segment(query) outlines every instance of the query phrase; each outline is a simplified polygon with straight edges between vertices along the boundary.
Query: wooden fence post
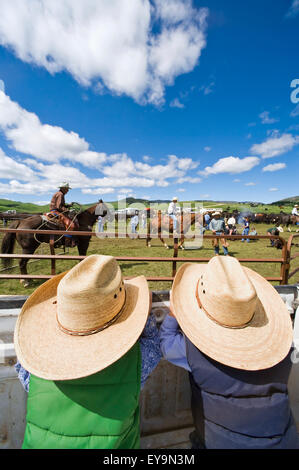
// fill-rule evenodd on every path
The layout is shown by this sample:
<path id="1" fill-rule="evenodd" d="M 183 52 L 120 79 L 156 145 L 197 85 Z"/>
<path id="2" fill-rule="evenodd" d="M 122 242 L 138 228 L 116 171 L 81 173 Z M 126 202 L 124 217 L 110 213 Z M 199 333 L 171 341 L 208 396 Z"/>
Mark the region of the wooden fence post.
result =
<path id="1" fill-rule="evenodd" d="M 174 250 L 173 257 L 176 258 L 178 257 L 178 238 L 174 238 Z M 175 277 L 176 273 L 176 271 L 177 261 L 173 261 L 172 264 L 172 277 Z"/>
<path id="2" fill-rule="evenodd" d="M 54 237 L 52 234 L 50 237 L 50 241 L 49 243 L 50 247 L 50 251 L 51 255 L 55 255 L 54 241 Z M 56 260 L 52 258 L 51 261 L 51 275 L 56 275 Z"/>

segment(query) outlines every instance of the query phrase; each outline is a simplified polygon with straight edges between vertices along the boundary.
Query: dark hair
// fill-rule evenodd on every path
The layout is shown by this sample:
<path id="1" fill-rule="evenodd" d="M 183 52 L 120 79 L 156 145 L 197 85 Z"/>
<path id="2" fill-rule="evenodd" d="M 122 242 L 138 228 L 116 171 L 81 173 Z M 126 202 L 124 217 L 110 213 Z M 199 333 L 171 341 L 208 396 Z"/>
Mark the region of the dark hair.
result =
<path id="1" fill-rule="evenodd" d="M 103 203 L 103 200 L 101 199 L 100 198 L 98 202 L 100 203 Z"/>

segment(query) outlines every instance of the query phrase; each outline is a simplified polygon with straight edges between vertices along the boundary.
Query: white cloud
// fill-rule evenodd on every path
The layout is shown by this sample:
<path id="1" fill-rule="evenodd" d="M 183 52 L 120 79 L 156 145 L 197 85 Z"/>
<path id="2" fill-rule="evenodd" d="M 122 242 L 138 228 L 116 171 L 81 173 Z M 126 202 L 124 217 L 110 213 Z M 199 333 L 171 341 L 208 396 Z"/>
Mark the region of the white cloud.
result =
<path id="1" fill-rule="evenodd" d="M 18 104 L 14 102 L 4 93 L 0 91 L 0 126 L 6 138 L 12 145 L 15 150 L 35 157 L 44 160 L 53 162 L 62 159 L 78 162 L 89 167 L 99 167 L 107 158 L 106 154 L 95 152 L 89 150 L 89 144 L 75 132 L 68 132 L 60 127 L 41 123 L 37 115 L 22 108 Z"/>
<path id="2" fill-rule="evenodd" d="M 245 172 L 251 170 L 255 166 L 259 164 L 260 160 L 258 157 L 246 157 L 242 159 L 238 157 L 229 156 L 231 157 L 222 158 L 217 161 L 213 166 L 207 167 L 199 173 L 206 176 L 213 174 L 227 173 L 234 174 Z"/>
<path id="3" fill-rule="evenodd" d="M 27 166 L 21 163 L 19 163 L 13 159 L 5 155 L 5 154 L 0 147 L 0 166 L 1 170 L 0 177 L 2 179 L 19 179 L 22 181 L 30 181 L 35 179 L 35 175 L 33 171 Z"/>
<path id="4" fill-rule="evenodd" d="M 266 111 L 262 113 L 258 116 L 261 118 L 262 122 L 262 124 L 271 124 L 279 121 L 279 120 L 274 118 L 270 118 L 270 112 Z"/>
<path id="5" fill-rule="evenodd" d="M 5 92 L 5 86 L 4 81 L 0 79 L 0 91 Z"/>
<path id="6" fill-rule="evenodd" d="M 263 168 L 262 171 L 265 172 L 272 172 L 280 170 L 286 168 L 286 164 L 284 163 L 278 163 L 274 164 L 270 164 Z"/>
<path id="7" fill-rule="evenodd" d="M 180 188 L 179 187 L 178 192 L 184 192 L 187 191 L 183 188 Z"/>
<path id="8" fill-rule="evenodd" d="M 212 150 L 211 147 L 207 146 L 205 148 L 204 146 L 204 150 L 207 152 L 210 152 Z"/>
<path id="9" fill-rule="evenodd" d="M 79 188 L 86 194 L 108 194 L 112 188 L 129 188 L 138 187 L 149 188 L 154 186 L 165 187 L 169 186 L 169 179 L 177 179 L 182 178 L 191 183 L 199 182 L 200 178 L 189 177 L 187 173 L 197 168 L 200 163 L 189 158 L 179 158 L 175 155 L 169 155 L 165 164 L 149 165 L 150 157 L 146 156 L 142 157 L 142 161 L 135 161 L 125 153 L 108 155 L 103 152 L 91 151 L 89 143 L 73 131 L 67 131 L 61 127 L 41 123 L 37 115 L 22 108 L 0 90 L 0 127 L 11 148 L 27 156 L 20 162 L 14 158 L 6 156 L 2 150 L 0 154 L 0 166 L 7 170 L 0 175 L 0 180 L 6 179 L 11 181 L 1 183 L 1 192 L 25 194 L 48 192 L 56 188 L 61 179 L 68 180 L 73 188 Z M 88 177 L 78 166 L 93 168 L 93 178 Z"/>
<path id="10" fill-rule="evenodd" d="M 239 179 L 234 179 L 233 182 L 238 183 L 242 181 Z"/>
<path id="11" fill-rule="evenodd" d="M 247 182 L 249 183 L 245 183 L 245 186 L 256 186 L 256 183 L 252 182 Z"/>
<path id="12" fill-rule="evenodd" d="M 279 189 L 274 187 L 273 188 L 269 188 L 270 193 L 271 192 L 275 192 L 280 190 Z"/>
<path id="13" fill-rule="evenodd" d="M 85 188 L 87 189 L 82 189 L 82 193 L 85 194 L 92 194 L 97 195 L 110 194 L 115 192 L 114 188 L 97 188 L 93 189 Z"/>
<path id="14" fill-rule="evenodd" d="M 171 107 L 175 107 L 181 109 L 185 108 L 185 105 L 184 104 L 180 102 L 178 98 L 176 98 L 171 101 L 169 106 Z"/>
<path id="15" fill-rule="evenodd" d="M 293 18 L 299 14 L 299 0 L 293 0 L 291 5 L 289 9 L 286 14 L 286 17 L 291 18 Z"/>
<path id="16" fill-rule="evenodd" d="M 285 153 L 293 149 L 294 146 L 299 144 L 299 137 L 297 136 L 295 137 L 290 134 L 284 134 L 280 137 L 277 133 L 270 137 L 264 142 L 260 144 L 256 144 L 251 147 L 251 153 L 260 155 L 263 159 L 275 157 Z"/>
<path id="17" fill-rule="evenodd" d="M 191 177 L 185 176 L 187 177 L 182 177 L 177 180 L 176 183 L 179 184 L 187 183 L 194 184 L 200 183 L 202 180 L 201 178 L 195 177 Z"/>
<path id="18" fill-rule="evenodd" d="M 151 102 L 159 105 L 163 100 L 165 86 L 172 84 L 178 75 L 189 72 L 197 66 L 199 58 L 206 45 L 206 19 L 209 11 L 204 8 L 193 8 L 191 0 L 156 0 L 153 4 L 148 0 L 30 0 L 30 2 L 23 0 L 0 0 L 1 13 L 0 18 L 0 44 L 12 50 L 19 59 L 45 68 L 52 74 L 67 70 L 82 86 L 94 86 L 102 92 L 105 87 L 115 94 L 125 94 L 140 102 Z"/>

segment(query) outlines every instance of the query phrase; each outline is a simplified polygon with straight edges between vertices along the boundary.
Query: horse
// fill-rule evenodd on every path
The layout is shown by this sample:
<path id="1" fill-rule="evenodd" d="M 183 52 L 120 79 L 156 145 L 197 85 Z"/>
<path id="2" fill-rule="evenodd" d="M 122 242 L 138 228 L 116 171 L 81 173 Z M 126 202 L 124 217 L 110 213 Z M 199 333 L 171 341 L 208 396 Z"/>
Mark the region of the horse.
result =
<path id="1" fill-rule="evenodd" d="M 161 235 L 162 230 L 167 230 L 169 233 L 174 234 L 173 225 L 173 219 L 168 216 L 163 216 L 158 213 L 158 216 L 152 218 L 150 224 L 151 230 L 147 237 L 146 242 L 146 247 L 151 247 L 151 240 L 150 233 L 157 233 L 160 240 L 167 250 L 169 247 L 165 242 Z M 177 217 L 177 229 L 178 237 L 180 240 L 178 247 L 184 250 L 185 235 L 188 231 L 190 227 L 194 225 L 197 221 L 203 228 L 203 215 L 199 213 L 191 213 L 187 214 L 182 214 Z"/>
<path id="2" fill-rule="evenodd" d="M 39 231 L 38 234 L 24 233 L 6 233 L 3 238 L 1 248 L 1 252 L 4 254 L 13 254 L 15 242 L 16 240 L 22 248 L 22 254 L 34 254 L 34 253 L 41 243 L 49 243 L 52 235 L 42 234 L 43 230 L 65 230 L 65 227 L 53 223 L 49 221 L 45 222 L 41 215 L 34 215 L 25 219 L 17 220 L 10 224 L 9 228 L 22 229 L 34 229 Z M 96 205 L 80 212 L 76 216 L 77 221 L 79 226 L 78 231 L 84 231 L 91 232 L 94 224 L 97 218 L 95 214 Z M 73 236 L 77 246 L 78 250 L 80 256 L 86 256 L 91 236 Z M 20 260 L 19 265 L 21 274 L 27 275 L 27 269 L 28 257 Z M 54 248 L 65 244 L 65 236 L 54 235 Z M 11 264 L 11 259 L 5 258 L 1 260 L 5 267 L 9 267 Z M 24 287 L 28 287 L 29 283 L 27 279 L 21 279 L 20 283 L 24 283 Z"/>

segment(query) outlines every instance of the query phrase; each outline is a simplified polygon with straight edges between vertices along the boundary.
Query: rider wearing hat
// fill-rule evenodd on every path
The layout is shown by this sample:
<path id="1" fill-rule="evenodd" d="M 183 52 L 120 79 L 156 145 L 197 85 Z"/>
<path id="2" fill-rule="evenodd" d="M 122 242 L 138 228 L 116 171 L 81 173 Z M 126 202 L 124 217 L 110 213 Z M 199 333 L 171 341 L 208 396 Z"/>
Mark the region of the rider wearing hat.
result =
<path id="1" fill-rule="evenodd" d="M 176 216 L 178 212 L 178 208 L 177 208 L 176 204 L 178 201 L 177 197 L 173 197 L 172 201 L 169 205 L 168 210 L 168 214 L 173 220 L 173 230 L 175 231 L 177 228 L 177 220 Z"/>
<path id="2" fill-rule="evenodd" d="M 53 195 L 50 204 L 50 211 L 54 217 L 58 218 L 59 221 L 61 221 L 67 230 L 76 230 L 77 226 L 76 222 L 72 221 L 69 217 L 68 210 L 73 204 L 65 204 L 65 196 L 71 188 L 68 183 L 64 182 L 59 186 L 59 190 Z M 69 239 L 70 243 L 66 243 L 66 245 L 75 246 L 75 242 L 70 235 L 64 236 Z"/>
<path id="3" fill-rule="evenodd" d="M 66 204 L 65 201 L 65 197 L 64 197 L 71 188 L 68 183 L 62 183 L 59 187 L 59 191 L 56 192 L 52 197 L 50 204 L 50 211 L 56 211 L 62 213 L 62 212 L 66 212 L 71 206 L 71 204 Z"/>
<path id="4" fill-rule="evenodd" d="M 298 209 L 298 204 L 295 204 L 293 209 L 292 210 L 292 215 L 299 216 Z"/>

